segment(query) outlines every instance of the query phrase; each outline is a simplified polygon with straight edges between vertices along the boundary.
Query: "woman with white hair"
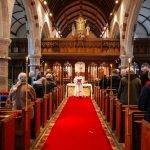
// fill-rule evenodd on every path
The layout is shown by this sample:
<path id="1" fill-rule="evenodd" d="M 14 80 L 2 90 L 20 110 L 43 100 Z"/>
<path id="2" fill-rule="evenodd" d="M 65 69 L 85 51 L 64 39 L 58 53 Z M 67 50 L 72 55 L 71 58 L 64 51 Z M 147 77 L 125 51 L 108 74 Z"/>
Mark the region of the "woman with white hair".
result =
<path id="1" fill-rule="evenodd" d="M 12 109 L 14 110 L 18 109 L 16 110 L 20 110 L 26 106 L 26 90 L 27 88 L 28 100 L 27 104 L 29 104 L 30 105 L 32 101 L 35 101 L 36 96 L 34 88 L 30 85 L 28 84 L 26 88 L 26 73 L 22 72 L 18 75 L 18 81 L 15 85 L 14 84 L 10 90 L 8 99 L 9 98 L 12 102 Z M 32 112 L 31 117 L 32 119 L 34 114 Z"/>

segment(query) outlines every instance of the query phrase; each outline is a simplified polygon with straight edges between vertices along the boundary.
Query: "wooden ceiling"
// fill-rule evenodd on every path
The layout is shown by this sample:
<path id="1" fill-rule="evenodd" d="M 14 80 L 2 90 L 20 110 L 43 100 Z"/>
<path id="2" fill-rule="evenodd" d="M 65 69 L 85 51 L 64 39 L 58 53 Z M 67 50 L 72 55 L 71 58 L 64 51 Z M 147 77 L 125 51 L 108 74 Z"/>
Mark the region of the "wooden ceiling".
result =
<path id="1" fill-rule="evenodd" d="M 53 23 L 56 28 L 60 31 L 62 36 L 65 37 L 71 32 L 71 29 L 72 25 L 79 16 L 82 15 L 84 19 L 86 19 L 88 24 L 89 24 L 91 30 L 95 35 L 95 36 L 99 37 L 107 24 L 109 25 L 111 17 L 110 18 L 110 13 L 114 11 L 114 10 L 119 4 L 120 3 L 116 4 L 115 3 L 116 0 L 47 0 L 47 1 L 49 8 L 53 15 Z"/>

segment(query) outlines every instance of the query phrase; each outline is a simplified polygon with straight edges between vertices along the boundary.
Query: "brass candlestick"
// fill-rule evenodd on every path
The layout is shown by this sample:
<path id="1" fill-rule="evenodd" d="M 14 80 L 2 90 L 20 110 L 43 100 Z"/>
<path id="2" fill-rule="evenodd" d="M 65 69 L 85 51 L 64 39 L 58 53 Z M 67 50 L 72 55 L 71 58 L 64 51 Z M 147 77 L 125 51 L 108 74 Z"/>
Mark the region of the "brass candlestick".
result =
<path id="1" fill-rule="evenodd" d="M 110 95 L 113 95 L 112 88 L 112 64 L 110 64 L 110 74 L 111 72 L 110 81 Z"/>
<path id="2" fill-rule="evenodd" d="M 130 109 L 130 68 L 131 58 L 129 58 L 128 63 L 128 69 L 129 67 L 128 74 L 128 109 Z"/>
<path id="3" fill-rule="evenodd" d="M 129 115 L 130 109 L 130 70 L 131 58 L 129 58 L 128 61 L 128 69 L 129 67 L 128 74 L 128 107 L 127 111 L 128 115 L 127 124 L 127 135 L 131 134 L 129 132 L 129 117 L 130 113 Z"/>
<path id="4" fill-rule="evenodd" d="M 28 96 L 28 55 L 26 58 L 26 104 L 25 109 L 27 110 Z"/>

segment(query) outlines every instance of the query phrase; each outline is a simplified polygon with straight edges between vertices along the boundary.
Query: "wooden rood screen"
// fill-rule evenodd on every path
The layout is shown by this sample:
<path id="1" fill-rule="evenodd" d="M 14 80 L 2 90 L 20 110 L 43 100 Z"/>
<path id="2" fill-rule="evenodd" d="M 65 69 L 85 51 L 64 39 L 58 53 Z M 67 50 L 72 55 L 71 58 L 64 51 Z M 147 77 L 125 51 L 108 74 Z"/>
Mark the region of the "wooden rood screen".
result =
<path id="1" fill-rule="evenodd" d="M 60 38 L 62 39 L 47 39 L 42 41 L 42 53 L 46 54 L 47 53 L 71 53 L 69 54 L 78 53 L 92 53 L 99 54 L 104 55 L 102 54 L 109 55 L 119 55 L 120 49 L 120 42 L 118 40 L 110 39 L 86 39 L 84 40 L 64 39 Z"/>

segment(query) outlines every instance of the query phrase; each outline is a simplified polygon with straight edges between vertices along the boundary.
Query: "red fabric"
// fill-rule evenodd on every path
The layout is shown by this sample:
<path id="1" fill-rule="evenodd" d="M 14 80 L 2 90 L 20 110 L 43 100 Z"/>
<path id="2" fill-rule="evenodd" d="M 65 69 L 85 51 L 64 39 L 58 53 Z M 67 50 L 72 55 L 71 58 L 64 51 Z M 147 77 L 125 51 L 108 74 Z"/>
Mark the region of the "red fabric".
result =
<path id="1" fill-rule="evenodd" d="M 79 99 L 81 98 L 70 97 L 72 98 L 69 98 L 67 103 L 56 122 L 43 148 L 43 150 L 112 150 L 111 146 L 108 139 L 107 138 L 103 129 L 100 122 L 93 105 L 90 98 L 85 98 Z"/>

